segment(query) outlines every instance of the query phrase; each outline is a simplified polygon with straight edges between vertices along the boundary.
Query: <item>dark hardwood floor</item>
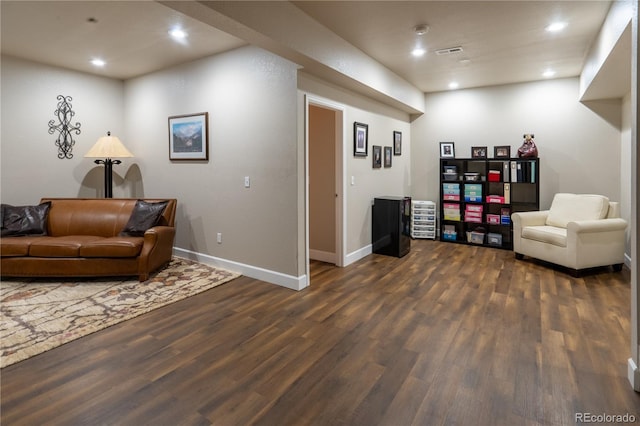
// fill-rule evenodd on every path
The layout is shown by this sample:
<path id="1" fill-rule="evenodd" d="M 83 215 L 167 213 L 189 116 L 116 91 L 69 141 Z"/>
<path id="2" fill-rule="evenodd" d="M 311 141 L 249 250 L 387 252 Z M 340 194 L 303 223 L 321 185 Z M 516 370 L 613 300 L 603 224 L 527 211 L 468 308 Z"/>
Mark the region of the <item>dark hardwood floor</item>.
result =
<path id="1" fill-rule="evenodd" d="M 559 269 L 530 260 L 515 261 L 513 252 L 414 239 L 411 253 L 401 259 L 374 254 L 344 269 L 313 262 L 311 287 L 299 293 L 245 277 L 96 333 L 1 370 L 1 425 L 71 424 L 76 425 L 413 425 L 574 425 L 577 412 L 595 415 L 633 415 L 640 422 L 640 395 L 632 390 L 626 377 L 629 353 L 630 273 L 625 267 L 619 274 L 601 268 L 577 278 Z"/>

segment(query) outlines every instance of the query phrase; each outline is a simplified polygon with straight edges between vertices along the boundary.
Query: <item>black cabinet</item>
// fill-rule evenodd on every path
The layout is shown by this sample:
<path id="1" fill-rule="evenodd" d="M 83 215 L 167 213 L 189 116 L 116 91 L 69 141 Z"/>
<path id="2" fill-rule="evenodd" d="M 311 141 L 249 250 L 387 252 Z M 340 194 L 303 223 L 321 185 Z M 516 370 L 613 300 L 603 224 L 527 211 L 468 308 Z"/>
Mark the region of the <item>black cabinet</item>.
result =
<path id="1" fill-rule="evenodd" d="M 372 249 L 374 253 L 398 257 L 406 255 L 410 250 L 410 229 L 411 197 L 380 197 L 374 199 L 372 211 Z"/>

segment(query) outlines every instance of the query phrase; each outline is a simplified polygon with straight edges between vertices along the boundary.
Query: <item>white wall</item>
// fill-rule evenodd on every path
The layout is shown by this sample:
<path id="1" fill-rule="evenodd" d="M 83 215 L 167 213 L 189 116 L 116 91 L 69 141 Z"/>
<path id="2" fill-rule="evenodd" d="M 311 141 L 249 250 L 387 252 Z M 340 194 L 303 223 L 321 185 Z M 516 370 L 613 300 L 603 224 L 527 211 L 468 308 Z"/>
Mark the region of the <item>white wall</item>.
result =
<path id="1" fill-rule="evenodd" d="M 620 169 L 621 195 L 620 201 L 621 203 L 621 216 L 631 224 L 632 204 L 631 195 L 632 187 L 631 182 L 632 172 L 631 174 L 633 160 L 632 153 L 632 133 L 631 128 L 632 120 L 631 94 L 629 94 L 622 99 L 622 119 L 621 142 L 621 152 L 619 168 Z M 627 237 L 626 242 L 625 253 L 631 253 L 631 235 L 632 231 L 629 226 L 626 232 Z"/>
<path id="2" fill-rule="evenodd" d="M 2 81 L 1 178 L 2 202 L 19 205 L 36 203 L 43 197 L 103 197 L 104 168 L 83 157 L 100 136 L 109 131 L 118 136 L 135 156 L 114 167 L 114 197 L 174 197 L 178 199 L 176 247 L 179 253 L 226 266 L 249 275 L 297 289 L 305 272 L 298 256 L 299 229 L 298 188 L 299 151 L 305 147 L 297 136 L 296 65 L 258 48 L 247 47 L 123 82 L 46 66 L 9 57 L 2 57 Z M 204 112 L 210 113 L 210 161 L 170 162 L 168 156 L 168 116 Z M 73 97 L 74 122 L 81 122 L 81 134 L 77 136 L 72 160 L 59 160 L 54 142 L 56 137 L 48 134 L 48 121 L 53 118 L 59 94 Z M 251 188 L 244 188 L 244 176 L 251 177 Z M 222 233 L 222 245 L 216 242 L 216 233 Z"/>
<path id="3" fill-rule="evenodd" d="M 3 203 L 18 205 L 35 204 L 43 197 L 95 197 L 104 195 L 104 169 L 83 156 L 99 138 L 109 131 L 121 137 L 125 145 L 129 145 L 123 135 L 124 126 L 123 121 L 123 82 L 43 65 L 7 56 L 1 56 L 1 85 L 2 89 L 1 106 L 1 198 Z M 71 120 L 71 124 L 80 123 L 80 135 L 72 134 L 75 144 L 72 150 L 73 159 L 59 159 L 55 141 L 59 134 L 48 134 L 50 120 L 59 121 L 53 112 L 57 109 L 57 95 L 72 96 L 72 109 L 76 114 Z M 118 185 L 123 182 L 121 177 L 132 163 L 127 159 L 122 165 L 114 166 L 114 196 L 120 195 L 123 191 Z"/>
<path id="4" fill-rule="evenodd" d="M 619 129 L 578 102 L 579 82 L 577 78 L 545 81 L 429 94 L 425 95 L 427 112 L 412 124 L 412 149 L 413 197 L 431 200 L 439 200 L 439 141 L 454 141 L 456 157 L 470 157 L 471 146 L 489 146 L 488 155 L 493 157 L 493 146 L 510 144 L 512 156 L 516 155 L 517 148 L 522 144 L 523 133 L 534 133 L 540 159 L 540 173 L 541 209 L 548 208 L 555 192 L 598 193 L 618 202 L 621 198 L 620 171 L 621 142 Z M 611 103 L 612 115 L 621 116 L 620 103 Z"/>
<path id="5" fill-rule="evenodd" d="M 283 275 L 284 280 L 295 281 L 302 273 L 297 262 L 298 234 L 297 183 L 297 159 L 298 153 L 296 99 L 296 65 L 256 47 L 244 47 L 229 52 L 127 81 L 125 85 L 126 132 L 144 178 L 144 196 L 177 197 L 178 203 L 176 246 L 179 250 L 207 256 L 209 260 L 222 259 Z M 168 157 L 168 116 L 204 112 L 209 112 L 209 142 L 210 158 L 208 162 L 170 161 Z M 244 188 L 244 176 L 250 176 L 251 188 Z M 222 233 L 222 245 L 216 242 L 216 233 Z M 266 280 L 274 281 L 273 277 L 265 276 Z"/>
<path id="6" fill-rule="evenodd" d="M 329 100 L 343 106 L 344 110 L 344 154 L 346 161 L 345 177 L 347 182 L 345 198 L 347 215 L 346 232 L 346 254 L 348 262 L 353 261 L 370 251 L 371 239 L 371 206 L 374 198 L 378 196 L 398 196 L 411 194 L 411 127 L 408 114 L 393 108 L 381 104 L 373 100 L 337 87 L 304 73 L 299 73 L 298 86 L 301 92 Z M 403 135 L 402 156 L 393 156 L 391 168 L 372 169 L 372 145 L 393 146 L 393 131 L 401 131 Z M 366 158 L 353 156 L 353 125 L 354 121 L 368 124 L 369 154 Z M 353 176 L 356 185 L 350 184 Z"/>

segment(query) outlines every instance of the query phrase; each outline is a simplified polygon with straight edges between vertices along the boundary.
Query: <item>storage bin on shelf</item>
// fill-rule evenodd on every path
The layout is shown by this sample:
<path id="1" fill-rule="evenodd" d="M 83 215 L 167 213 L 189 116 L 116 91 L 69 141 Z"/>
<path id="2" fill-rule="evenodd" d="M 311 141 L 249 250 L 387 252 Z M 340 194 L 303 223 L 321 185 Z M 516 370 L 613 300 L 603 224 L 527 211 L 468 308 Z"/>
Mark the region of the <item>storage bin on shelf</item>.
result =
<path id="1" fill-rule="evenodd" d="M 475 244 L 483 244 L 484 242 L 485 233 L 484 232 L 474 231 L 467 231 L 467 242 L 469 242 Z"/>
<path id="2" fill-rule="evenodd" d="M 487 244 L 492 246 L 501 247 L 502 245 L 502 235 L 498 233 L 488 233 L 487 236 Z"/>

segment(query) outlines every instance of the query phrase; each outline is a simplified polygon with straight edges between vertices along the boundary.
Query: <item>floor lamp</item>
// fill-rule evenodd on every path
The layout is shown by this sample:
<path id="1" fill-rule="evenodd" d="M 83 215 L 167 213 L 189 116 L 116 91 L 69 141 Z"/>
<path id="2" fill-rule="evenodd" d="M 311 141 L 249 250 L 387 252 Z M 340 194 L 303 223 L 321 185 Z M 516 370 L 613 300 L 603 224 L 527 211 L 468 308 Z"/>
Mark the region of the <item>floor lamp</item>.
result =
<path id="1" fill-rule="evenodd" d="M 100 158 L 93 161 L 97 164 L 104 164 L 105 168 L 104 178 L 105 192 L 105 198 L 113 198 L 112 189 L 112 164 L 121 164 L 120 160 L 114 160 L 111 158 L 129 158 L 134 156 L 115 135 L 113 137 L 109 131 L 106 136 L 100 137 L 93 147 L 85 154 L 84 158 Z"/>

